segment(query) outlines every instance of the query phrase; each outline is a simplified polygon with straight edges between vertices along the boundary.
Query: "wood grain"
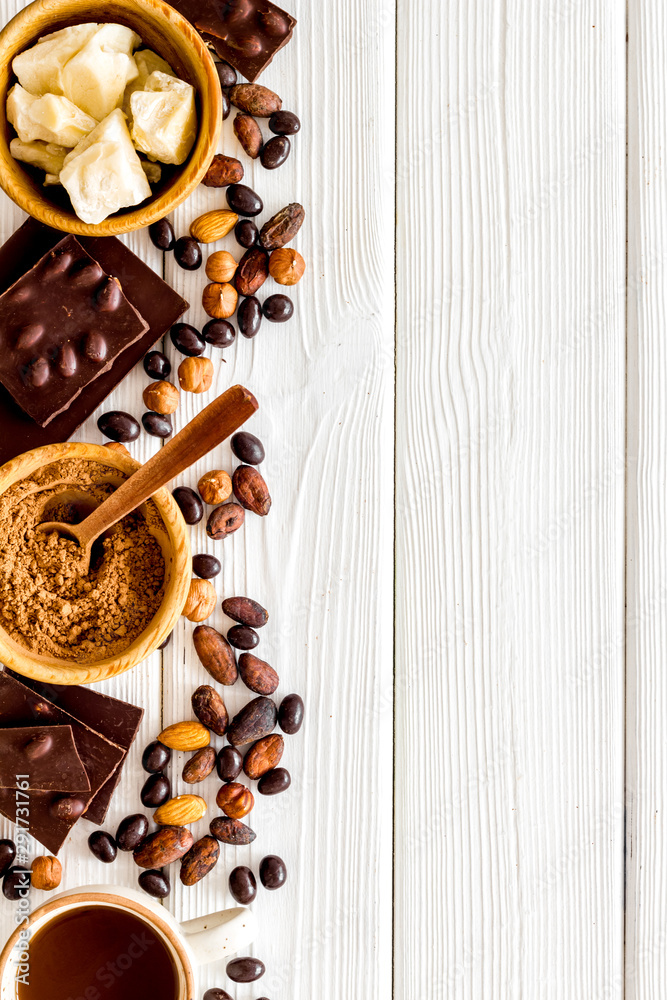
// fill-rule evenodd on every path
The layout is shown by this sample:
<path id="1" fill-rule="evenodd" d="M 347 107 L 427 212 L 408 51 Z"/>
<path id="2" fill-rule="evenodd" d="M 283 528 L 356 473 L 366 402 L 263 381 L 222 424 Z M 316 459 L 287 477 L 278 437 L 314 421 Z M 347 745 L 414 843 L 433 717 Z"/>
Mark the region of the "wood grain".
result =
<path id="1" fill-rule="evenodd" d="M 665 742 L 667 738 L 667 685 L 664 668 L 664 648 L 667 631 L 667 503 L 664 490 L 667 471 L 667 410 L 664 403 L 667 366 L 664 332 L 667 315 L 667 181 L 663 154 L 667 137 L 667 76 L 665 72 L 665 40 L 667 36 L 667 12 L 660 0 L 631 0 L 628 7 L 628 372 L 627 603 L 627 845 L 626 1000 L 656 1000 L 663 995 L 667 973 L 665 930 L 667 919 L 667 829 L 665 811 Z"/>
<path id="2" fill-rule="evenodd" d="M 622 995 L 623 946 L 624 248 L 624 9 L 621 3 L 490 4 L 473 0 L 434 1 L 399 7 L 398 80 L 417 81 L 426 65 L 431 85 L 398 87 L 397 613 L 396 720 L 396 996 L 402 999 L 532 997 L 585 1000 Z"/>
<path id="3" fill-rule="evenodd" d="M 258 865 L 265 853 L 278 853 L 289 866 L 288 884 L 278 894 L 261 891 L 255 908 L 262 926 L 255 951 L 268 965 L 261 991 L 271 997 L 356 995 L 384 999 L 391 989 L 391 717 L 377 717 L 374 705 L 391 686 L 392 542 L 393 5 L 387 5 L 388 21 L 376 29 L 376 3 L 365 0 L 316 7 L 301 1 L 291 8 L 299 22 L 293 43 L 281 53 L 262 78 L 304 122 L 285 167 L 271 173 L 246 157 L 232 132 L 233 114 L 225 123 L 222 150 L 243 160 L 246 182 L 260 193 L 265 207 L 260 223 L 292 200 L 306 206 L 306 223 L 293 244 L 307 259 L 307 274 L 294 289 L 282 289 L 269 278 L 258 297 L 287 290 L 296 305 L 295 317 L 284 326 L 265 322 L 254 341 L 240 337 L 229 351 L 207 350 L 217 368 L 213 388 L 202 398 L 183 393 L 175 427 L 182 425 L 215 393 L 238 381 L 256 394 L 261 409 L 247 427 L 265 443 L 267 458 L 261 469 L 272 493 L 273 507 L 266 519 L 247 514 L 245 528 L 223 542 L 211 542 L 201 525 L 193 534 L 193 551 L 215 552 L 223 561 L 223 573 L 215 580 L 221 598 L 242 594 L 258 599 L 270 612 L 258 651 L 282 676 L 276 699 L 297 690 L 305 697 L 308 718 L 301 735 L 288 739 L 283 762 L 295 778 L 289 792 L 271 801 L 259 795 L 249 821 L 259 836 L 251 848 L 224 848 L 215 876 L 193 889 L 176 888 L 170 902 L 185 918 L 234 903 L 227 890 L 227 875 L 236 864 Z M 192 654 L 192 624 L 184 622 L 165 658 L 165 722 L 191 717 L 190 695 L 194 687 L 210 679 Z M 167 256 L 167 278 L 193 305 L 186 319 L 200 327 L 207 319 L 200 305 L 206 275 L 181 271 Z M 186 233 L 192 220 L 204 211 L 227 207 L 224 191 L 202 188 L 174 216 L 177 235 Z M 195 466 L 182 482 L 195 486 L 200 474 L 217 467 L 231 472 L 234 464 L 228 442 Z M 254 696 L 240 683 L 223 692 L 231 715 Z M 230 236 L 203 251 L 229 249 L 238 260 L 243 251 Z M 221 965 L 209 968 L 206 987 L 221 982 Z M 216 815 L 214 782 L 205 786 L 211 815 Z M 218 628 L 231 624 L 218 609 L 208 622 Z M 364 39 L 361 52 L 350 45 L 356 36 Z M 378 188 L 376 178 L 388 170 L 387 183 Z M 369 113 L 360 117 L 358 94 Z M 326 47 L 309 42 L 326 37 Z"/>

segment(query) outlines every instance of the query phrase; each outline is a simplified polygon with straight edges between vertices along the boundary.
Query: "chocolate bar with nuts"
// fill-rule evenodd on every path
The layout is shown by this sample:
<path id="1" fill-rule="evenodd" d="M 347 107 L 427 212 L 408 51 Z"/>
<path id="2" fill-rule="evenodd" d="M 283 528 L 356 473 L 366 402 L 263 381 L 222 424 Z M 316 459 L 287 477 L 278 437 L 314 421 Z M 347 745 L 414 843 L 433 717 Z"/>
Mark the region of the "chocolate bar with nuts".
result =
<path id="1" fill-rule="evenodd" d="M 290 41 L 297 20 L 270 0 L 171 0 L 171 4 L 195 26 L 209 46 L 213 47 L 219 56 L 231 64 L 250 82 L 254 82 L 269 64 L 277 52 Z"/>
<path id="2" fill-rule="evenodd" d="M 118 279 L 105 272 L 99 263 L 88 254 L 76 238 L 70 235 L 64 238 L 0 296 L 0 380 L 21 408 L 43 427 L 70 405 L 88 384 L 110 368 L 118 355 L 148 331 L 148 324 L 126 297 Z"/>

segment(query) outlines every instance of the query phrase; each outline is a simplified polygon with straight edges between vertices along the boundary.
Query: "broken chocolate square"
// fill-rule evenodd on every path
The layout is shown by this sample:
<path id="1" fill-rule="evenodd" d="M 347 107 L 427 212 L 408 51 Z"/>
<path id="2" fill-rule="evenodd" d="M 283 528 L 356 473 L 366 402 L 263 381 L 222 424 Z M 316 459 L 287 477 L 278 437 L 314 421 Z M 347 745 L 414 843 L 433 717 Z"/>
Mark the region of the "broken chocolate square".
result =
<path id="1" fill-rule="evenodd" d="M 70 792 L 88 792 L 91 786 L 76 747 L 71 726 L 28 726 L 4 729 L 0 727 L 0 788 L 22 788 L 23 782 L 18 782 L 17 775 L 28 775 L 30 790 Z"/>
<path id="2" fill-rule="evenodd" d="M 290 41 L 297 20 L 270 0 L 170 0 L 171 4 L 196 27 L 207 43 L 212 46 L 221 58 L 227 61 L 251 82 L 255 81 L 280 49 Z"/>
<path id="3" fill-rule="evenodd" d="M 27 686 L 119 746 L 126 752 L 115 771 L 97 793 L 85 813 L 85 818 L 100 825 L 104 820 L 113 794 L 120 779 L 127 752 L 135 739 L 144 713 L 143 709 L 85 686 L 54 685 L 18 677 Z"/>
<path id="4" fill-rule="evenodd" d="M 127 752 L 19 681 L 4 670 L 0 675 L 0 728 L 13 728 L 38 725 L 42 727 L 61 726 L 71 727 L 76 748 L 85 769 L 90 787 L 88 791 L 77 793 L 35 789 L 28 791 L 28 828 L 33 837 L 52 853 L 57 854 L 72 828 L 91 803 L 98 791 L 116 770 Z M 0 788 L 0 812 L 13 822 L 17 821 L 17 793 L 14 789 Z"/>
<path id="5" fill-rule="evenodd" d="M 70 405 L 88 384 L 110 368 L 118 355 L 147 331 L 148 325 L 136 308 L 128 301 L 118 280 L 104 271 L 100 264 L 88 254 L 73 235 L 63 239 L 0 297 L 0 380 L 21 408 L 43 427 Z"/>
<path id="6" fill-rule="evenodd" d="M 0 382 L 0 465 L 24 452 L 43 445 L 66 441 L 188 308 L 188 303 L 150 267 L 115 237 L 80 237 L 79 242 L 106 272 L 119 280 L 126 296 L 149 324 L 149 330 L 137 341 L 120 354 L 111 368 L 87 385 L 70 405 L 44 427 L 36 424 L 18 405 Z M 62 233 L 29 217 L 0 248 L 0 293 L 7 289 L 62 239 Z"/>

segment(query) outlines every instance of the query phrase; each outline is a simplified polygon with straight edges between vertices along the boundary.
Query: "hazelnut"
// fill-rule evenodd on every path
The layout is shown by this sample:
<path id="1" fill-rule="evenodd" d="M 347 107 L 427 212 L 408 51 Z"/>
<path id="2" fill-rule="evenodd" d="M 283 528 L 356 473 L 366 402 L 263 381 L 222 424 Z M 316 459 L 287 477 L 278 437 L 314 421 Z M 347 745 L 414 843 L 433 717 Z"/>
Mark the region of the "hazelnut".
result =
<path id="1" fill-rule="evenodd" d="M 170 414 L 177 410 L 179 401 L 179 390 L 173 383 L 166 381 L 153 381 L 143 390 L 143 400 L 146 407 L 150 410 L 163 415 Z"/>
<path id="2" fill-rule="evenodd" d="M 237 782 L 223 784 L 218 792 L 216 802 L 219 808 L 229 817 L 233 819 L 240 819 L 245 816 L 253 809 L 254 803 L 254 797 L 250 789 Z"/>
<path id="3" fill-rule="evenodd" d="M 236 271 L 238 265 L 232 254 L 227 251 L 216 251 L 209 256 L 207 260 L 205 269 L 207 277 L 213 282 L 219 282 L 226 283 L 231 281 Z"/>
<path id="4" fill-rule="evenodd" d="M 217 599 L 216 590 L 209 580 L 193 578 L 191 582 L 186 602 L 182 614 L 192 622 L 202 622 L 210 616 L 215 608 Z"/>
<path id="5" fill-rule="evenodd" d="M 198 491 L 206 504 L 213 505 L 217 505 L 222 503 L 230 497 L 232 492 L 232 483 L 231 478 L 228 473 L 222 470 L 213 470 L 200 478 L 198 485 Z"/>
<path id="6" fill-rule="evenodd" d="M 60 885 L 62 874 L 62 866 L 60 862 L 57 858 L 49 856 L 39 856 L 34 859 L 31 866 L 32 870 L 31 883 L 33 887 L 41 890 L 48 891 L 55 889 Z"/>
<path id="7" fill-rule="evenodd" d="M 213 380 L 214 368 L 212 361 L 207 358 L 199 356 L 185 358 L 179 366 L 178 371 L 179 384 L 185 392 L 202 393 L 210 388 Z"/>
<path id="8" fill-rule="evenodd" d="M 112 441 L 105 444 L 105 447 L 110 450 L 118 452 L 123 454 L 131 458 L 131 454 L 125 445 L 119 442 Z"/>
<path id="9" fill-rule="evenodd" d="M 205 311 L 208 315 L 216 319 L 225 319 L 232 316 L 237 306 L 238 294 L 235 288 L 231 284 L 212 282 L 205 287 L 202 296 L 202 304 Z"/>
<path id="10" fill-rule="evenodd" d="M 305 271 L 305 260 L 296 250 L 286 247 L 274 250 L 269 259 L 269 272 L 276 282 L 282 285 L 295 285 L 301 278 Z"/>

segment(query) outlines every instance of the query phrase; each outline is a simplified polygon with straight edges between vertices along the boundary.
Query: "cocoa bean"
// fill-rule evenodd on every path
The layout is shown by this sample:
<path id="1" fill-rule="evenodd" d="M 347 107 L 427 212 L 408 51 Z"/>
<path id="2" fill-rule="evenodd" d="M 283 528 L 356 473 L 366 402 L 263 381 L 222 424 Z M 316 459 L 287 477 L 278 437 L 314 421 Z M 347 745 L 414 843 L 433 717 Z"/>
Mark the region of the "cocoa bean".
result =
<path id="1" fill-rule="evenodd" d="M 214 157 L 208 170 L 203 179 L 202 183 L 206 186 L 217 188 L 227 186 L 234 183 L 239 183 L 243 178 L 244 174 L 244 170 L 243 166 L 239 160 L 233 157 L 217 153 Z"/>
<path id="2" fill-rule="evenodd" d="M 266 697 L 258 697 L 247 704 L 234 718 L 227 731 L 228 742 L 233 746 L 240 746 L 260 739 L 270 734 L 275 728 L 277 721 L 277 708 L 274 702 Z"/>
<path id="3" fill-rule="evenodd" d="M 209 746 L 198 750 L 194 755 L 184 766 L 182 774 L 183 781 L 189 784 L 199 783 L 207 777 L 214 769 L 216 765 L 217 757 L 215 749 Z"/>
<path id="4" fill-rule="evenodd" d="M 237 679 L 238 673 L 235 657 L 231 646 L 223 635 L 210 626 L 200 625 L 193 631 L 193 639 L 196 651 L 201 663 L 210 675 L 219 683 L 226 686 L 233 685 Z"/>
<path id="5" fill-rule="evenodd" d="M 244 771 L 249 778 L 256 781 L 269 771 L 277 767 L 282 757 L 284 749 L 284 740 L 282 736 L 273 734 L 257 741 L 247 753 L 244 760 Z"/>
<path id="6" fill-rule="evenodd" d="M 139 867 L 147 869 L 155 869 L 164 867 L 179 859 L 188 852 L 192 845 L 194 839 L 192 833 L 184 827 L 172 826 L 165 826 L 149 836 L 133 851 L 134 861 Z"/>
<path id="7" fill-rule="evenodd" d="M 195 690 L 191 698 L 193 711 L 199 721 L 218 736 L 223 736 L 227 730 L 229 719 L 226 707 L 220 695 L 210 685 L 203 685 Z"/>
<path id="8" fill-rule="evenodd" d="M 246 597 L 233 597 L 227 599 L 222 602 L 222 610 L 227 616 L 240 623 L 255 628 L 259 628 L 264 626 L 267 622 L 269 618 L 269 614 L 258 602 Z"/>
<path id="9" fill-rule="evenodd" d="M 255 159 L 259 157 L 263 142 L 261 130 L 258 124 L 252 116 L 248 114 L 238 114 L 234 120 L 233 127 L 235 133 L 241 145 L 246 153 L 250 158 Z"/>
<path id="10" fill-rule="evenodd" d="M 233 845 L 247 845 L 253 842 L 256 838 L 256 833 L 248 826 L 237 819 L 232 819 L 228 817 L 215 817 L 210 824 L 210 830 L 212 835 L 218 840 L 223 843 Z"/>
<path id="11" fill-rule="evenodd" d="M 230 88 L 229 97 L 231 104 L 248 114 L 258 117 L 268 118 L 277 111 L 282 109 L 282 99 L 267 87 L 256 84 L 241 84 Z"/>
<path id="12" fill-rule="evenodd" d="M 243 525 L 245 517 L 244 509 L 239 504 L 233 503 L 226 503 L 214 509 L 209 516 L 206 528 L 208 535 L 215 540 L 224 539 L 236 531 Z"/>
<path id="13" fill-rule="evenodd" d="M 279 677 L 276 671 L 266 662 L 249 652 L 244 652 L 239 658 L 238 669 L 244 683 L 254 693 L 262 695 L 270 695 L 275 692 L 279 684 Z"/>
<path id="14" fill-rule="evenodd" d="M 259 247 L 253 247 L 248 249 L 239 262 L 234 278 L 236 288 L 239 294 L 246 296 L 253 296 L 264 283 L 269 275 L 268 264 L 269 259 L 267 251 Z"/>
<path id="15" fill-rule="evenodd" d="M 219 858 L 220 850 L 218 842 L 213 836 L 205 835 L 192 846 L 182 859 L 181 863 L 180 878 L 182 883 L 187 886 L 191 886 L 202 880 L 215 866 Z"/>
<path id="16" fill-rule="evenodd" d="M 235 496 L 243 507 L 261 516 L 265 516 L 269 513 L 272 502 L 267 485 L 258 469 L 253 466 L 243 465 L 237 467 L 233 474 L 232 483 Z"/>
<path id="17" fill-rule="evenodd" d="M 298 203 L 291 203 L 275 214 L 261 229 L 259 241 L 261 246 L 268 250 L 272 250 L 284 247 L 297 235 L 305 219 L 305 209 Z"/>

